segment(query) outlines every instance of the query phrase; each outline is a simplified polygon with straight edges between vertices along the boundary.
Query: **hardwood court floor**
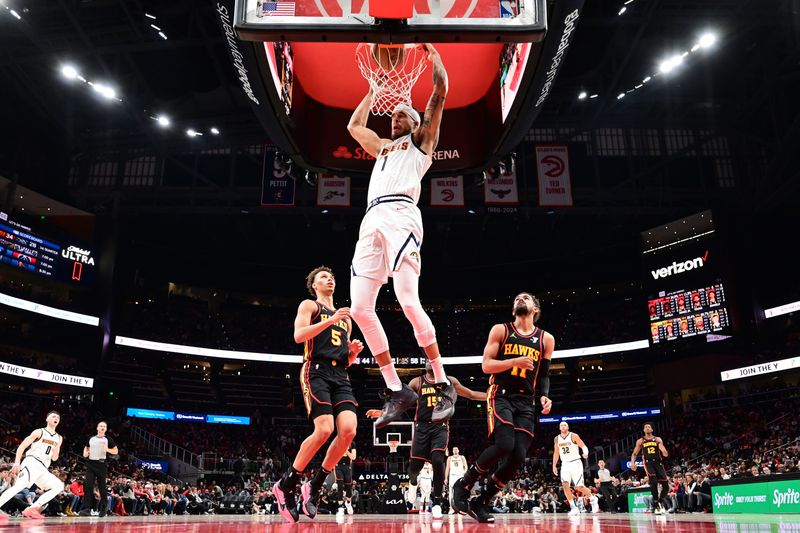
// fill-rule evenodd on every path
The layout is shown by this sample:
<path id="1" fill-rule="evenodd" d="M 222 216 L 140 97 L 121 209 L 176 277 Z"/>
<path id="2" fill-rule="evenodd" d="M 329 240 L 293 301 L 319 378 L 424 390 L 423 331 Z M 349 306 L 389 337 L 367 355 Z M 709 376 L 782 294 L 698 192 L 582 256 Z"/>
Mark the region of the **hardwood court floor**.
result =
<path id="1" fill-rule="evenodd" d="M 51 518 L 37 521 L 13 518 L 1 526 L 0 530 L 14 530 L 28 533 L 229 533 L 414 533 L 529 533 L 700 533 L 755 531 L 762 533 L 800 532 L 800 515 L 734 515 L 688 514 L 664 515 L 604 514 L 570 517 L 565 514 L 497 514 L 495 525 L 480 524 L 466 516 L 445 515 L 442 521 L 433 521 L 429 515 L 362 515 L 346 516 L 337 523 L 336 517 L 329 515 L 321 516 L 314 520 L 303 519 L 297 524 L 286 524 L 280 516 L 230 515 L 118 517 L 92 518 Z"/>

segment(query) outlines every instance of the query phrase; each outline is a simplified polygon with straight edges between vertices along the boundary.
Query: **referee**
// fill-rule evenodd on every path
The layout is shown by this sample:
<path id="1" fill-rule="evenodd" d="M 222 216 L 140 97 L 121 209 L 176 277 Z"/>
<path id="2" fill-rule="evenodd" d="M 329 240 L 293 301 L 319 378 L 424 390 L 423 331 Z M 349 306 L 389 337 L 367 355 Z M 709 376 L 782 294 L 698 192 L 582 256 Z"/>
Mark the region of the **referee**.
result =
<path id="1" fill-rule="evenodd" d="M 83 456 L 88 459 L 87 464 L 87 471 L 84 484 L 84 498 L 80 516 L 90 516 L 94 505 L 94 489 L 95 479 L 97 480 L 100 495 L 99 516 L 103 517 L 107 514 L 108 504 L 108 498 L 106 482 L 107 472 L 107 454 L 118 455 L 118 449 L 114 440 L 106 436 L 107 428 L 106 422 L 100 421 L 97 426 L 97 435 L 90 438 L 88 446 L 84 448 Z"/>

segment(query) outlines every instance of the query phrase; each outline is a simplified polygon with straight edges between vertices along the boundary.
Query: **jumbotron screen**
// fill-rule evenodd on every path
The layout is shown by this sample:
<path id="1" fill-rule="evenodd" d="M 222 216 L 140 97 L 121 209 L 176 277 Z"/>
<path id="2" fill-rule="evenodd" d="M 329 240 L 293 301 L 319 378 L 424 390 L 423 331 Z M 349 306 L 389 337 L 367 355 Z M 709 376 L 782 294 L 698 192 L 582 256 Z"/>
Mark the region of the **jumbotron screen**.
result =
<path id="1" fill-rule="evenodd" d="M 728 313 L 726 306 L 726 295 L 722 282 L 707 286 L 688 290 L 679 290 L 667 292 L 662 292 L 656 297 L 648 299 L 648 308 L 650 319 L 650 337 L 653 344 L 664 342 L 722 331 L 730 325 Z"/>
<path id="2" fill-rule="evenodd" d="M 90 284 L 93 278 L 96 260 L 91 250 L 76 243 L 43 235 L 40 231 L 14 220 L 10 219 L 6 213 L 0 213 L 0 265 L 11 267 L 43 277 L 83 285 Z"/>

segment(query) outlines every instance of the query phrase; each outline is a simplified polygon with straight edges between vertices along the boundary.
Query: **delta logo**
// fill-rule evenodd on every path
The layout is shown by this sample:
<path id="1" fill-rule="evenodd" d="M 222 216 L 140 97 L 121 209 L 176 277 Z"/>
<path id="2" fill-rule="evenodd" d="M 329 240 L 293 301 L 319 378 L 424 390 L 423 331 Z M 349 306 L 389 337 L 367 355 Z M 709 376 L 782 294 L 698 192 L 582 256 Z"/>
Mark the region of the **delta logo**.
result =
<path id="1" fill-rule="evenodd" d="M 651 270 L 651 274 L 656 280 L 668 277 L 676 274 L 680 274 L 691 270 L 703 267 L 708 259 L 709 253 L 707 249 L 703 256 L 681 262 L 674 261 L 671 265 L 653 270 Z"/>

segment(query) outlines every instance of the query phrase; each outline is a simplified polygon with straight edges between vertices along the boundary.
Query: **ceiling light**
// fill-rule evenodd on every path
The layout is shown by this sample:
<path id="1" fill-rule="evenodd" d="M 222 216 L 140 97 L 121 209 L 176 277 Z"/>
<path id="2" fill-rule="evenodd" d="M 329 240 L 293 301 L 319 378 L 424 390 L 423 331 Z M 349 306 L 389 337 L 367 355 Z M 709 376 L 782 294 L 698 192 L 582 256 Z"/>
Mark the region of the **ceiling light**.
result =
<path id="1" fill-rule="evenodd" d="M 69 65 L 62 66 L 61 72 L 64 77 L 71 80 L 78 78 L 78 72 L 73 66 Z"/>
<path id="2" fill-rule="evenodd" d="M 626 93 L 620 93 L 617 97 L 618 100 L 624 98 L 625 94 Z"/>
<path id="3" fill-rule="evenodd" d="M 11 9 L 9 10 L 12 15 L 19 20 L 21 20 L 21 17 L 15 10 Z"/>
<path id="4" fill-rule="evenodd" d="M 158 124 L 162 127 L 168 127 L 171 123 L 168 117 L 163 115 L 159 115 L 159 116 L 153 118 L 158 122 Z"/>
<path id="5" fill-rule="evenodd" d="M 585 91 L 583 91 L 578 95 L 578 99 L 581 100 L 586 99 L 588 95 L 587 94 Z"/>
<path id="6" fill-rule="evenodd" d="M 108 86 L 100 83 L 99 83 L 92 85 L 93 89 L 105 98 L 108 99 L 113 99 L 117 96 L 115 90 Z"/>
<path id="7" fill-rule="evenodd" d="M 186 130 L 186 134 L 191 137 L 195 137 L 204 135 L 202 133 L 190 128 Z"/>
<path id="8" fill-rule="evenodd" d="M 683 56 L 679 55 L 676 55 L 661 62 L 659 66 L 660 72 L 665 73 L 669 73 L 683 62 Z"/>
<path id="9" fill-rule="evenodd" d="M 148 13 L 145 13 L 145 17 L 155 20 L 156 18 L 155 16 Z"/>
<path id="10" fill-rule="evenodd" d="M 159 27 L 154 24 L 150 24 L 151 27 L 157 31 L 161 31 L 161 28 Z"/>
<path id="11" fill-rule="evenodd" d="M 702 35 L 699 40 L 698 43 L 701 48 L 708 48 L 712 46 L 716 43 L 717 39 L 716 35 L 710 32 L 707 32 Z"/>
<path id="12" fill-rule="evenodd" d="M 591 95 L 589 98 L 592 99 L 596 98 L 600 95 L 596 94 Z"/>
<path id="13" fill-rule="evenodd" d="M 214 127 L 212 127 L 211 129 L 210 127 L 210 132 L 214 135 L 218 135 L 220 134 L 220 130 L 218 128 Z"/>
<path id="14" fill-rule="evenodd" d="M 623 6 L 618 13 L 618 16 L 620 16 L 626 12 L 627 8 L 624 6 Z"/>
<path id="15" fill-rule="evenodd" d="M 158 35 L 163 38 L 162 39 L 166 40 L 168 39 L 166 35 L 162 32 L 159 32 Z"/>

